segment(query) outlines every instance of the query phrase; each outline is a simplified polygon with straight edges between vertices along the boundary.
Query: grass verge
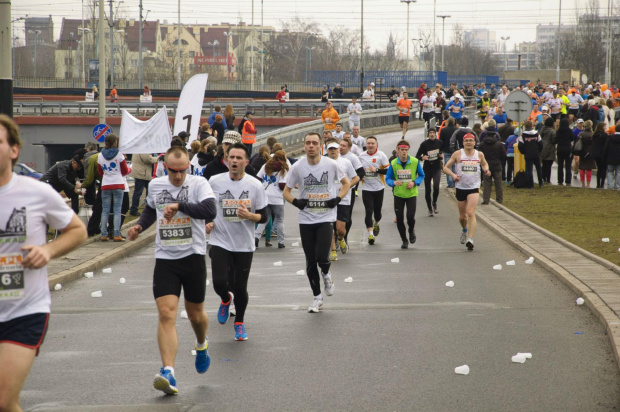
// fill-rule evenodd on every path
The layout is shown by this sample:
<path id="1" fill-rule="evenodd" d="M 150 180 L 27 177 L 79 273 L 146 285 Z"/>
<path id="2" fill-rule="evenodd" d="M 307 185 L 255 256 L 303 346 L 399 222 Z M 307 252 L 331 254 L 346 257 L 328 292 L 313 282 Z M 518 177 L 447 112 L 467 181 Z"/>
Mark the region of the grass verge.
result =
<path id="1" fill-rule="evenodd" d="M 532 222 L 582 248 L 620 266 L 620 192 L 611 190 L 587 189 L 548 185 L 540 189 L 536 188 L 531 190 L 508 187 L 504 187 L 504 205 Z M 610 243 L 602 242 L 602 238 L 610 238 Z M 494 191 L 491 197 L 495 198 Z"/>

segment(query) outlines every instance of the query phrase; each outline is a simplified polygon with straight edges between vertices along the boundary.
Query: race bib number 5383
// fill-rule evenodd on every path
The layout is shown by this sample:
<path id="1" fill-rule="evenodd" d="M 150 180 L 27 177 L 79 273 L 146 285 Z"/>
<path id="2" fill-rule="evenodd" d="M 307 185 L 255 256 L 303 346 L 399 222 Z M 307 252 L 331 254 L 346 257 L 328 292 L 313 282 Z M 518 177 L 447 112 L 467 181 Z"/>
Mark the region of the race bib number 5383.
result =
<path id="1" fill-rule="evenodd" d="M 168 246 L 173 246 L 188 245 L 192 244 L 192 236 L 191 221 L 190 217 L 179 217 L 177 218 L 173 218 L 169 220 L 163 219 L 159 220 L 159 229 L 160 244 L 165 247 Z"/>
<path id="2" fill-rule="evenodd" d="M 24 270 L 22 264 L 22 254 L 8 254 L 6 255 L 0 255 L 0 300 L 21 299 L 25 296 Z"/>

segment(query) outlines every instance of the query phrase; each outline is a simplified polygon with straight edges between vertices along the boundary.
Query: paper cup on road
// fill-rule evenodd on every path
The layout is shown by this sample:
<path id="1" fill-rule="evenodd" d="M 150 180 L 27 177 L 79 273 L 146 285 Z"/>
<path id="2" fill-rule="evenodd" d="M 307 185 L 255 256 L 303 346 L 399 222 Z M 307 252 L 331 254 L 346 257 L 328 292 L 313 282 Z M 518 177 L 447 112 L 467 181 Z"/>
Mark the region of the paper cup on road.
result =
<path id="1" fill-rule="evenodd" d="M 299 242 L 295 242 L 293 243 L 292 244 L 293 247 L 298 247 L 299 246 Z"/>
<path id="2" fill-rule="evenodd" d="M 519 354 L 512 356 L 511 360 L 515 363 L 525 363 L 526 359 L 525 355 L 520 353 Z"/>
<path id="3" fill-rule="evenodd" d="M 296 272 L 296 274 L 301 276 L 305 275 L 305 270 L 300 270 Z"/>
<path id="4" fill-rule="evenodd" d="M 94 272 L 86 272 L 85 274 L 84 272 L 84 277 L 87 278 L 93 278 L 94 276 Z"/>
<path id="5" fill-rule="evenodd" d="M 516 264 L 517 263 L 513 260 L 509 260 L 511 261 L 507 261 L 506 264 L 508 266 L 515 266 Z"/>
<path id="6" fill-rule="evenodd" d="M 353 280 L 352 277 L 348 277 L 344 279 L 344 282 L 348 283 L 352 283 Z"/>
<path id="7" fill-rule="evenodd" d="M 608 243 L 610 242 L 610 238 L 602 238 L 602 242 Z"/>
<path id="8" fill-rule="evenodd" d="M 455 373 L 461 375 L 468 375 L 470 371 L 469 366 L 467 365 L 463 365 L 455 368 Z"/>
<path id="9" fill-rule="evenodd" d="M 112 272 L 112 268 L 105 268 L 101 271 L 105 274 L 111 274 Z"/>
<path id="10" fill-rule="evenodd" d="M 58 283 L 58 284 L 55 285 L 54 288 L 55 291 L 58 291 L 62 289 L 62 285 Z"/>
<path id="11" fill-rule="evenodd" d="M 206 285 L 209 286 L 210 285 L 210 281 L 208 278 L 206 281 Z"/>
<path id="12" fill-rule="evenodd" d="M 492 267 L 494 268 L 492 269 L 497 270 L 502 270 L 502 265 L 500 264 L 498 264 Z"/>
<path id="13" fill-rule="evenodd" d="M 579 305 L 583 305 L 585 302 L 586 301 L 582 298 L 580 297 L 576 299 L 576 304 Z"/>
<path id="14" fill-rule="evenodd" d="M 100 290 L 98 291 L 96 291 L 91 293 L 91 297 L 96 298 L 101 298 L 102 296 L 102 291 Z"/>
<path id="15" fill-rule="evenodd" d="M 517 356 L 521 355 L 525 357 L 527 359 L 531 359 L 532 357 L 532 353 L 517 353 Z"/>
<path id="16" fill-rule="evenodd" d="M 529 265 L 533 264 L 534 260 L 534 257 L 529 257 L 525 262 L 527 264 L 531 264 Z"/>
<path id="17" fill-rule="evenodd" d="M 180 317 L 183 318 L 187 319 L 188 317 L 187 311 L 185 310 L 184 310 L 180 313 Z"/>
<path id="18" fill-rule="evenodd" d="M 283 262 L 281 261 L 277 261 L 272 264 L 276 267 L 280 267 L 283 266 Z"/>
<path id="19" fill-rule="evenodd" d="M 196 350 L 191 350 L 191 354 L 194 356 L 196 356 Z"/>
<path id="20" fill-rule="evenodd" d="M 125 284 L 126 283 L 126 279 L 124 278 L 120 278 L 119 281 L 121 284 Z"/>
<path id="21" fill-rule="evenodd" d="M 391 259 L 391 262 L 394 263 L 399 263 L 399 258 L 395 258 Z"/>
<path id="22" fill-rule="evenodd" d="M 450 288 L 454 287 L 454 283 L 453 281 L 450 281 L 446 282 L 445 286 L 450 287 Z"/>

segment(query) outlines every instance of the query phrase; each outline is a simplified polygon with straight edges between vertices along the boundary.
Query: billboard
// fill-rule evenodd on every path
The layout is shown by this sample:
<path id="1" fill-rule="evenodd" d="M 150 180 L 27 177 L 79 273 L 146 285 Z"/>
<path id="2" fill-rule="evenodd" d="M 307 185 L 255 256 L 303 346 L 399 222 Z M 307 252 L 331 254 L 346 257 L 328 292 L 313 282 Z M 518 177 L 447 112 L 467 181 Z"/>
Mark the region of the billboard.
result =
<path id="1" fill-rule="evenodd" d="M 227 66 L 227 61 L 226 56 L 216 56 L 215 58 L 212 56 L 194 56 L 194 65 L 220 65 Z M 229 54 L 228 65 L 231 66 L 236 66 L 236 60 L 233 54 L 231 53 Z"/>

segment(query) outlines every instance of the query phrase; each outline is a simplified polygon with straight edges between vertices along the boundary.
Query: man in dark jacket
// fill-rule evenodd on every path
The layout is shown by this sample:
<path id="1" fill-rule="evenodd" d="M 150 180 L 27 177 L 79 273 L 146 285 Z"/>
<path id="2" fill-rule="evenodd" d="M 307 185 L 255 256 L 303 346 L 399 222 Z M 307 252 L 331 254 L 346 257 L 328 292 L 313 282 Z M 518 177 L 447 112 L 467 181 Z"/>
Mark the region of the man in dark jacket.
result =
<path id="1" fill-rule="evenodd" d="M 450 148 L 453 152 L 459 150 L 463 148 L 463 138 L 466 134 L 470 133 L 476 136 L 475 144 L 475 148 L 477 148 L 479 143 L 478 137 L 468 125 L 468 117 L 464 117 L 460 119 L 460 125 L 458 129 L 454 132 L 450 139 Z M 448 159 L 444 160 L 447 162 Z"/>
<path id="2" fill-rule="evenodd" d="M 607 188 L 610 189 L 620 190 L 620 119 L 615 126 L 616 130 L 615 134 L 609 136 L 606 141 L 603 152 L 603 155 L 607 164 Z"/>
<path id="3" fill-rule="evenodd" d="M 505 146 L 497 139 L 497 135 L 494 131 L 488 133 L 482 140 L 479 146 L 479 151 L 483 153 L 486 160 L 489 166 L 490 175 L 485 174 L 483 180 L 483 205 L 489 204 L 491 195 L 491 185 L 493 180 L 496 193 L 496 201 L 501 204 L 503 201 L 502 166 L 506 161 L 506 151 Z"/>
<path id="4" fill-rule="evenodd" d="M 451 116 L 447 121 L 447 125 L 442 128 L 440 132 L 439 139 L 442 143 L 443 160 L 443 164 L 447 163 L 452 155 L 453 151 L 450 146 L 450 140 L 453 134 L 457 129 L 454 117 L 453 119 Z M 455 183 L 450 175 L 446 175 L 447 183 L 448 188 L 454 188 Z"/>
<path id="5" fill-rule="evenodd" d="M 220 149 L 212 161 L 208 163 L 204 170 L 203 175 L 206 179 L 210 179 L 213 176 L 223 173 L 227 173 L 229 170 L 227 164 L 226 151 L 230 145 L 241 141 L 240 135 L 234 131 L 229 131 L 224 134 L 224 138 Z M 256 171 L 248 164 L 245 169 L 246 174 L 256 177 Z"/>
<path id="6" fill-rule="evenodd" d="M 525 165 L 528 184 L 527 188 L 534 188 L 533 169 L 531 168 L 536 167 L 537 176 L 540 188 L 543 188 L 540 152 L 542 151 L 543 145 L 542 140 L 537 131 L 535 130 L 531 121 L 527 120 L 524 125 L 525 129 L 521 137 L 518 138 L 518 148 L 525 158 Z"/>
<path id="7" fill-rule="evenodd" d="M 75 181 L 78 177 L 78 172 L 83 169 L 82 161 L 79 156 L 75 155 L 71 160 L 60 161 L 50 168 L 39 180 L 48 183 L 58 192 L 63 191 L 67 197 L 71 199 L 71 206 L 75 213 L 79 214 L 79 194 L 81 194 L 81 183 Z"/>

